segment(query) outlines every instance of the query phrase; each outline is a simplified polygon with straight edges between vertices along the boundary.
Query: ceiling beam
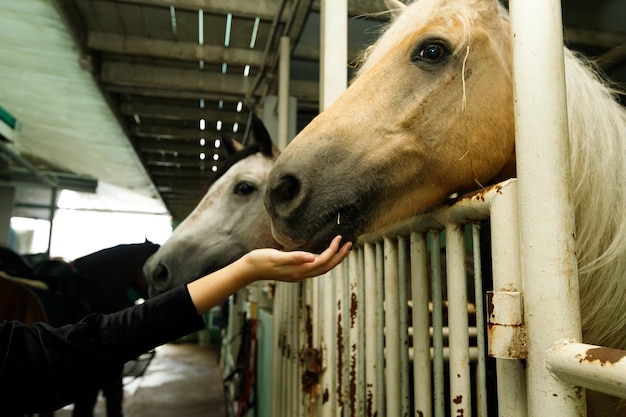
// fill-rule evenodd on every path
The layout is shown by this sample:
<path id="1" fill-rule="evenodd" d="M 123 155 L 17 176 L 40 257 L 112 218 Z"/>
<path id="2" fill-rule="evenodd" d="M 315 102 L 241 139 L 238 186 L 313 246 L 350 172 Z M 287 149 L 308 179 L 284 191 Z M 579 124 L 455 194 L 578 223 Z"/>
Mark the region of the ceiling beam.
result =
<path id="1" fill-rule="evenodd" d="M 607 32 L 592 30 L 569 27 L 564 29 L 564 38 L 567 44 L 589 45 L 604 48 L 613 48 L 619 45 L 626 43 L 626 35 L 613 32 Z"/>
<path id="2" fill-rule="evenodd" d="M 198 141 L 202 138 L 209 139 L 217 138 L 221 137 L 222 133 L 212 129 L 202 131 L 198 129 L 163 126 L 145 125 L 136 125 L 130 128 L 132 134 L 139 137 L 170 139 L 192 141 Z"/>
<path id="3" fill-rule="evenodd" d="M 88 47 L 100 51 L 118 54 L 171 59 L 196 62 L 201 60 L 211 64 L 220 64 L 224 63 L 241 66 L 248 65 L 254 68 L 260 68 L 263 63 L 263 52 L 247 49 L 218 46 L 205 44 L 201 45 L 194 43 L 155 39 L 135 36 L 125 36 L 107 33 L 95 32 L 89 32 L 87 39 Z"/>
<path id="4" fill-rule="evenodd" d="M 254 80 L 244 77 L 226 74 L 218 74 L 187 69 L 180 69 L 168 67 L 158 67 L 146 65 L 107 61 L 102 64 L 101 78 L 104 83 L 138 87 L 193 91 L 200 96 L 205 93 L 224 94 L 232 94 L 244 96 L 251 90 Z"/>
<path id="5" fill-rule="evenodd" d="M 174 105 L 131 102 L 122 102 L 120 105 L 120 113 L 127 116 L 139 115 L 140 118 L 147 117 L 163 119 L 180 120 L 193 120 L 197 121 L 201 118 L 211 121 L 215 121 L 220 120 L 226 123 L 232 123 L 237 122 L 241 124 L 246 123 L 248 117 L 247 113 L 241 113 L 215 110 L 201 109 L 198 107 L 183 107 Z"/>
<path id="6" fill-rule="evenodd" d="M 201 9 L 214 14 L 221 14 L 232 13 L 237 16 L 247 17 L 251 18 L 258 17 L 263 20 L 270 21 L 274 19 L 279 9 L 281 0 L 258 0 L 237 2 L 236 7 L 231 0 L 113 0 L 114 2 L 146 6 L 169 8 L 173 6 L 178 9 L 197 11 Z M 290 4 L 286 4 L 285 9 L 289 9 Z M 283 16 L 288 14 L 284 12 Z"/>
<path id="7" fill-rule="evenodd" d="M 610 70 L 611 68 L 626 64 L 626 43 L 618 45 L 599 57 L 599 58 L 594 61 L 599 66 L 605 71 Z"/>

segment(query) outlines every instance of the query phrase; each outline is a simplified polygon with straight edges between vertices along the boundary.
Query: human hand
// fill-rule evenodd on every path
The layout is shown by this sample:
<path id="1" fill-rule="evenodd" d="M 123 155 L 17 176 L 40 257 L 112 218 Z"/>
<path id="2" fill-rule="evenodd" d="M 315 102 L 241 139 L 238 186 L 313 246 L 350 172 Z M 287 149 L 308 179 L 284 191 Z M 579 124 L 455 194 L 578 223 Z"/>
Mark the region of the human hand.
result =
<path id="1" fill-rule="evenodd" d="M 340 249 L 341 236 L 336 236 L 331 242 L 328 248 L 318 255 L 302 251 L 285 252 L 274 249 L 257 249 L 250 252 L 241 259 L 248 267 L 250 276 L 253 280 L 273 280 L 289 282 L 298 282 L 308 278 L 324 274 L 342 262 L 348 254 L 352 246 L 352 242 L 346 242 Z"/>

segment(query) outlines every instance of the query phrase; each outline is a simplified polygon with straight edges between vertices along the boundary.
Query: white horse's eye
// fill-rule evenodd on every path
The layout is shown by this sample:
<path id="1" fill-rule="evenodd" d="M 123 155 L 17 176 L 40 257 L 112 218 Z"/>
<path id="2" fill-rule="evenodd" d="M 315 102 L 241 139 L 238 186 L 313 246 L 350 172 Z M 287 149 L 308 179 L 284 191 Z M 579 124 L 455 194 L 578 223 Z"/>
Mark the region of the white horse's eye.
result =
<path id="1" fill-rule="evenodd" d="M 241 183 L 237 183 L 234 189 L 234 193 L 238 195 L 244 196 L 249 195 L 256 191 L 257 188 L 252 184 L 248 182 L 239 182 Z"/>

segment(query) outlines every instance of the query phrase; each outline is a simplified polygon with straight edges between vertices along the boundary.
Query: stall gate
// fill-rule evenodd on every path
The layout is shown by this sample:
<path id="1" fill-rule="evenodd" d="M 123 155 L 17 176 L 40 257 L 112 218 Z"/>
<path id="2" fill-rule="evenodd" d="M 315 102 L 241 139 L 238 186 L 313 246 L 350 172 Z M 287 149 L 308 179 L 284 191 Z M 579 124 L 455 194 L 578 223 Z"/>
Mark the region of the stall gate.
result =
<path id="1" fill-rule="evenodd" d="M 273 416 L 463 416 L 528 415 L 525 376 L 526 343 L 522 307 L 517 210 L 517 180 L 511 180 L 460 199 L 449 207 L 405 221 L 375 235 L 365 236 L 343 264 L 325 276 L 297 285 L 278 285 L 274 308 L 275 325 L 273 403 Z M 550 366 L 552 373 L 576 384 L 576 376 L 587 375 L 586 386 L 626 398 L 626 359 L 607 366 L 580 360 L 589 346 L 573 343 L 555 350 Z M 481 262 L 481 226 L 488 219 L 491 231 L 491 273 L 482 274 L 487 262 Z M 493 275 L 493 282 L 484 289 L 483 276 Z M 499 389 L 493 388 L 496 370 Z"/>
<path id="2" fill-rule="evenodd" d="M 346 416 L 406 417 L 411 416 L 548 416 L 571 417 L 585 415 L 584 387 L 626 399 L 626 352 L 579 343 L 580 336 L 573 214 L 571 206 L 567 120 L 560 0 L 510 0 L 509 4 L 513 47 L 517 178 L 464 197 L 447 208 L 404 221 L 374 235 L 362 237 L 347 260 L 325 276 L 296 285 L 277 284 L 274 306 L 273 417 Z M 321 0 L 324 31 L 338 38 L 333 28 L 341 28 L 347 12 L 346 0 Z M 337 61 L 338 74 L 333 73 L 330 65 L 324 65 L 324 82 L 340 80 L 347 60 L 341 55 Z M 340 93 L 330 86 L 322 88 L 323 109 Z M 482 244 L 480 224 L 490 224 L 490 245 Z M 333 48 L 322 48 L 325 60 L 330 62 L 338 43 L 331 41 Z M 551 227 L 551 239 L 547 243 L 545 227 Z M 482 276 L 493 278 L 486 287 Z M 497 389 L 489 385 L 496 379 Z"/>

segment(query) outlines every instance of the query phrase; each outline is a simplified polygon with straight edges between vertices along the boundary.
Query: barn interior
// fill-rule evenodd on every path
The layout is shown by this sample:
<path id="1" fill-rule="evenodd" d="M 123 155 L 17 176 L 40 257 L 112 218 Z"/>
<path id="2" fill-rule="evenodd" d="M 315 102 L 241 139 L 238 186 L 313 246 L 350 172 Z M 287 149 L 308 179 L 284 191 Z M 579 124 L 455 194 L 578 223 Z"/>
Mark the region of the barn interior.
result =
<path id="1" fill-rule="evenodd" d="M 288 40 L 290 113 L 289 139 L 319 113 L 320 50 L 331 45 L 320 45 L 320 24 L 323 0 L 24 0 L 0 2 L 0 246 L 10 244 L 10 219 L 17 216 L 53 221 L 58 202 L 58 190 L 68 189 L 93 196 L 91 210 L 147 213 L 169 215 L 174 226 L 186 218 L 205 193 L 207 173 L 221 169 L 225 152 L 215 141 L 225 134 L 245 143 L 250 137 L 250 112 L 257 112 L 274 138 L 278 133 L 277 101 L 280 75 L 280 40 Z M 588 55 L 620 89 L 626 89 L 626 2 L 619 0 L 563 0 L 564 41 L 572 49 Z M 348 0 L 348 60 L 345 64 L 349 75 L 364 48 L 373 42 L 387 21 L 384 0 Z"/>
<path id="2" fill-rule="evenodd" d="M 147 0 L 106 1 L 70 0 L 29 0 L 2 4 L 2 78 L 3 162 L 1 174 L 3 182 L 65 187 L 94 192 L 97 182 L 107 183 L 148 198 L 141 202 L 151 211 L 169 213 L 176 224 L 186 217 L 204 194 L 207 171 L 220 168 L 223 156 L 214 141 L 224 132 L 243 142 L 249 134 L 249 110 L 262 114 L 271 133 L 276 134 L 276 97 L 278 93 L 280 38 L 289 38 L 289 93 L 293 101 L 290 134 L 296 133 L 318 113 L 320 0 L 244 2 L 183 0 L 171 1 Z M 610 78 L 622 86 L 626 82 L 624 4 L 618 0 L 588 3 L 572 0 L 563 2 L 564 35 L 567 45 L 592 57 Z M 363 49 L 374 41 L 386 20 L 384 1 L 348 1 L 348 64 L 354 63 Z M 49 206 L 49 197 L 23 202 L 21 195 L 13 205 L 20 209 Z M 40 210 L 30 214 L 47 217 L 50 210 Z"/>

